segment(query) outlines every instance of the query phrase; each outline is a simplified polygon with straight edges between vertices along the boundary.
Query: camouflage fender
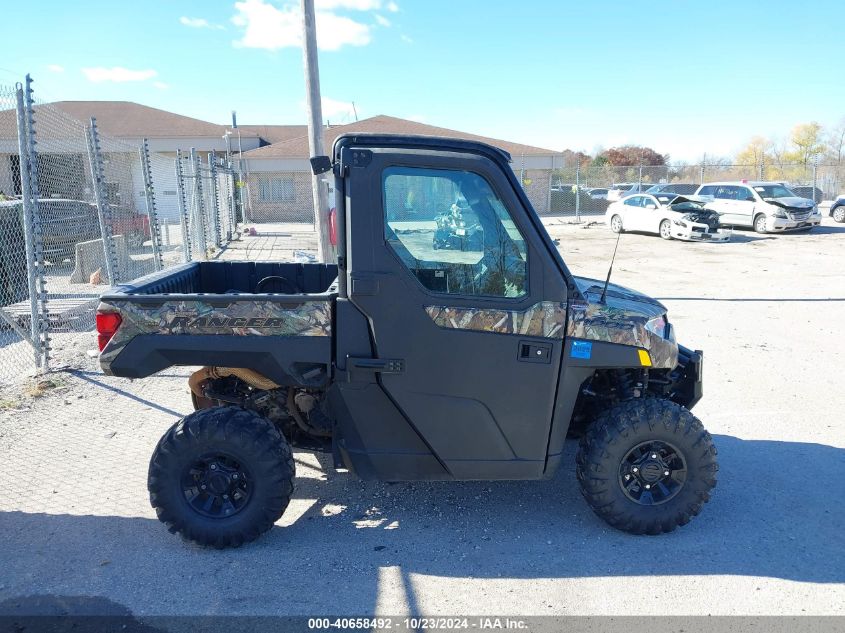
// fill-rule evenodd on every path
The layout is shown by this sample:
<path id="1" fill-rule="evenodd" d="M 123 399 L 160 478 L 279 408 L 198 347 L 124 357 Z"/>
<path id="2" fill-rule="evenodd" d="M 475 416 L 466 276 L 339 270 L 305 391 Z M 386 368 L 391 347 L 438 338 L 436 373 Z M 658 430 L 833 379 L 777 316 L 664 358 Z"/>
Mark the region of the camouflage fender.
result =
<path id="1" fill-rule="evenodd" d="M 665 330 L 666 322 L 664 316 L 650 317 L 638 310 L 604 304 L 581 301 L 574 301 L 569 304 L 569 318 L 566 331 L 567 337 L 620 344 L 649 350 L 653 368 L 672 368 L 677 365 L 678 349 L 673 338 L 667 339 L 660 333 L 651 329 Z"/>

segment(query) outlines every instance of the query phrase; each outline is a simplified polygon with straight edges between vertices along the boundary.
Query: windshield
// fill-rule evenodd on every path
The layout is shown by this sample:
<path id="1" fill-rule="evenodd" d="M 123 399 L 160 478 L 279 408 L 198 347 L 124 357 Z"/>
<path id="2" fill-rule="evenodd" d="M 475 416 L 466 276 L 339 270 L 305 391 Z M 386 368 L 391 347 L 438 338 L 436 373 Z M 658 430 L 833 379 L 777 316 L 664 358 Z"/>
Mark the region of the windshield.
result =
<path id="1" fill-rule="evenodd" d="M 786 187 L 782 185 L 762 185 L 760 186 L 753 186 L 754 190 L 763 198 L 774 198 L 797 197 L 796 194 Z"/>

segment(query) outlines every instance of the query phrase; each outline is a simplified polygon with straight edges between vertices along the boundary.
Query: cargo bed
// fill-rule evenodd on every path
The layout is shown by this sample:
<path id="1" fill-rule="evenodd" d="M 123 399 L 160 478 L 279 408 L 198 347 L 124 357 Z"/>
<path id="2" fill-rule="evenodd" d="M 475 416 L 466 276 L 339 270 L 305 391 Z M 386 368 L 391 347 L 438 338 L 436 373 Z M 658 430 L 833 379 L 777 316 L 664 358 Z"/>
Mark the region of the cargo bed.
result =
<path id="1" fill-rule="evenodd" d="M 238 367 L 248 367 L 283 385 L 321 386 L 329 380 L 331 367 L 333 307 L 336 296 L 337 265 L 267 262 L 198 262 L 183 265 L 116 287 L 101 297 L 97 315 L 118 314 L 120 321 L 101 353 L 101 365 L 107 374 L 136 378 L 147 376 L 174 365 Z"/>

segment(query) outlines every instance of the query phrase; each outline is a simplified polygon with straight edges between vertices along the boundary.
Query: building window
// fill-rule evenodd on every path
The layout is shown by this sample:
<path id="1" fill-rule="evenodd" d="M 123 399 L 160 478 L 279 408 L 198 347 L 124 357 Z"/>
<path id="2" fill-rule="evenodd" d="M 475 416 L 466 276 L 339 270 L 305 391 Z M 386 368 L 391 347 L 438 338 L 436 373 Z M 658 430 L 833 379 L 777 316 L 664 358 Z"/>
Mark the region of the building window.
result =
<path id="1" fill-rule="evenodd" d="M 295 202 L 295 183 L 293 177 L 261 176 L 259 179 L 259 202 Z"/>

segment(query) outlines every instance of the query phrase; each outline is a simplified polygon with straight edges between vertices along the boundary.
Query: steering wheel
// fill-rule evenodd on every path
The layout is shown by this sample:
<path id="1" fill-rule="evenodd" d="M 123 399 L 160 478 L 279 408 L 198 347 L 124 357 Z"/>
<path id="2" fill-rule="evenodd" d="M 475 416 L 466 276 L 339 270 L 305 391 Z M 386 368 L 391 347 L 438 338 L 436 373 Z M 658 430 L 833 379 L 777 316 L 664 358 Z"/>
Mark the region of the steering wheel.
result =
<path id="1" fill-rule="evenodd" d="M 285 277 L 278 275 L 273 275 L 262 278 L 257 284 L 254 292 L 257 294 L 262 293 L 264 286 L 272 283 L 276 286 L 280 286 L 283 288 L 277 292 L 285 294 L 299 294 L 303 292 L 298 285 Z"/>

